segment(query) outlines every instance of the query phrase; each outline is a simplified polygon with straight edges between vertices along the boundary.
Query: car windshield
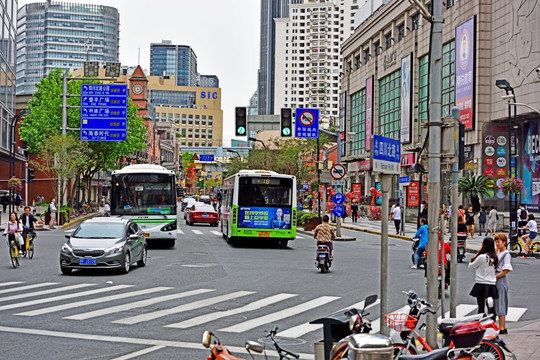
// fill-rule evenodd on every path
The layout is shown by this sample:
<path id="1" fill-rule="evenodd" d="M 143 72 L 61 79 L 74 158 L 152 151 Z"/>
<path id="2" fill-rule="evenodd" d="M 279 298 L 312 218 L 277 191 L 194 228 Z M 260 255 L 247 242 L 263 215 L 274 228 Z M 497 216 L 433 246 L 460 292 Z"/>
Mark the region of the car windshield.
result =
<path id="1" fill-rule="evenodd" d="M 195 211 L 200 211 L 213 212 L 215 211 L 213 207 L 208 205 L 204 206 L 197 206 L 195 207 Z"/>
<path id="2" fill-rule="evenodd" d="M 84 223 L 79 226 L 72 235 L 72 237 L 77 238 L 118 238 L 123 236 L 124 230 L 124 224 L 120 223 L 105 223 L 94 222 L 90 223 Z"/>

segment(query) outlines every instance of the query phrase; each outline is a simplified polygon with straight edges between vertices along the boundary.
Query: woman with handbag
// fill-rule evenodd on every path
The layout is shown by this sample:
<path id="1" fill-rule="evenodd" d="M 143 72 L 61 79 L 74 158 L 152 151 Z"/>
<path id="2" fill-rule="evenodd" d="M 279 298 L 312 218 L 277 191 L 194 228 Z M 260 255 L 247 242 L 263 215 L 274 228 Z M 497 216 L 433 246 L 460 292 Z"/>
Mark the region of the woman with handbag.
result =
<path id="1" fill-rule="evenodd" d="M 14 212 L 10 214 L 10 218 L 4 229 L 3 236 L 8 235 L 8 241 L 15 240 L 19 243 L 19 249 L 22 256 L 24 253 L 24 241 L 22 237 L 22 233 L 23 227 L 18 220 L 17 214 Z"/>

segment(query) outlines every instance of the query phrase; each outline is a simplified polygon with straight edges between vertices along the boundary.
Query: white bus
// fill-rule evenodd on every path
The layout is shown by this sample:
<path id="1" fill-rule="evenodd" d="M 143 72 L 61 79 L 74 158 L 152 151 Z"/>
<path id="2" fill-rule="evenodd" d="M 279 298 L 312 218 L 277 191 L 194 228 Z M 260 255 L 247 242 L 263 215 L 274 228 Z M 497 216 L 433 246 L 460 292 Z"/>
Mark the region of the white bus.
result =
<path id="1" fill-rule="evenodd" d="M 297 213 L 296 184 L 296 176 L 280 174 L 272 171 L 260 170 L 241 170 L 240 172 L 224 180 L 222 188 L 221 228 L 224 238 L 229 242 L 243 238 L 254 241 L 258 238 L 269 238 L 276 241 L 279 246 L 286 247 L 289 240 L 294 240 L 296 236 L 296 217 Z"/>
<path id="2" fill-rule="evenodd" d="M 148 239 L 154 239 L 166 242 L 169 246 L 174 246 L 177 236 L 177 217 L 176 176 L 174 172 L 161 166 L 149 164 L 135 164 L 113 171 L 111 177 L 111 215 L 133 220 L 145 232 Z"/>

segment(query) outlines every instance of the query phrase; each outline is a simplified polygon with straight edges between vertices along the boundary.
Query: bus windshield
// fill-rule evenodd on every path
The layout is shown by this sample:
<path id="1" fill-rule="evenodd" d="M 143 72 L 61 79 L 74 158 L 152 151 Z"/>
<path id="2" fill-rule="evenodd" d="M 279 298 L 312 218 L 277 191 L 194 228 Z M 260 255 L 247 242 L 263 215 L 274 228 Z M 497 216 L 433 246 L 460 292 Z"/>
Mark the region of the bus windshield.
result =
<path id="1" fill-rule="evenodd" d="M 111 203 L 111 212 L 115 215 L 125 215 L 142 214 L 149 215 L 153 214 L 176 215 L 176 185 L 174 181 L 174 176 L 166 174 L 131 173 L 133 174 L 119 174 L 113 175 L 112 182 L 113 187 Z"/>
<path id="2" fill-rule="evenodd" d="M 258 177 L 241 177 L 239 180 L 239 195 L 238 205 L 241 207 L 292 207 L 292 179 L 284 178 Z"/>

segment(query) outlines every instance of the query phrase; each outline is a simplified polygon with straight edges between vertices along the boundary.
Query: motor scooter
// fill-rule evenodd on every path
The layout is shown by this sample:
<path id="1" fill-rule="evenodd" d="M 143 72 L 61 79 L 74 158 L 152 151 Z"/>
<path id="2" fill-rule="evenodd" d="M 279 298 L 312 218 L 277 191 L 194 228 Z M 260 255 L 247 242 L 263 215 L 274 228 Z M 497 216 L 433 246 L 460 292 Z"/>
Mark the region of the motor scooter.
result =
<path id="1" fill-rule="evenodd" d="M 412 241 L 412 249 L 413 253 L 411 259 L 414 266 L 415 263 L 415 254 L 419 246 L 419 243 L 420 239 L 418 238 L 413 238 Z M 425 250 L 420 255 L 418 261 L 418 268 L 423 267 L 425 268 L 427 259 Z"/>
<path id="2" fill-rule="evenodd" d="M 219 339 L 216 335 L 209 331 L 204 331 L 202 339 L 202 345 L 206 348 L 210 349 L 211 355 L 207 357 L 207 360 L 245 360 L 238 357 L 233 356 L 224 345 L 222 345 Z M 246 341 L 245 347 L 249 354 L 252 360 L 255 360 L 251 352 L 252 351 L 259 353 L 263 352 L 264 348 L 262 345 L 254 341 Z M 212 339 L 214 339 L 213 344 Z"/>
<path id="3" fill-rule="evenodd" d="M 328 246 L 326 245 L 317 245 L 315 264 L 315 266 L 322 272 L 320 273 L 324 273 L 330 269 L 332 263 L 332 259 L 330 257 L 330 250 Z"/>

